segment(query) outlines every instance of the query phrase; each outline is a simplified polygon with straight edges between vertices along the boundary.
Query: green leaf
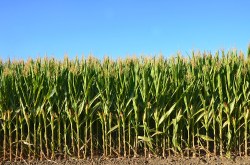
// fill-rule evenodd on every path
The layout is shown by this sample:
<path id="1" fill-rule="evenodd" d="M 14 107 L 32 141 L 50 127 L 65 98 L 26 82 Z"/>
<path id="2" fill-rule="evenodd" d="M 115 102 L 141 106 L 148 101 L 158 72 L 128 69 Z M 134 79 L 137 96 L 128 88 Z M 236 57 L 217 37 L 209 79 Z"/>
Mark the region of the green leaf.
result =
<path id="1" fill-rule="evenodd" d="M 158 131 L 156 132 L 152 135 L 150 136 L 153 137 L 156 135 L 159 135 L 164 133 L 160 131 Z"/>
<path id="2" fill-rule="evenodd" d="M 138 136 L 138 139 L 143 141 L 146 142 L 151 142 L 151 138 L 143 136 Z"/>
<path id="3" fill-rule="evenodd" d="M 206 141 L 215 141 L 213 139 L 205 135 L 203 135 L 200 134 L 196 136 L 199 137 Z"/>
<path id="4" fill-rule="evenodd" d="M 223 128 L 229 124 L 229 121 L 227 119 L 226 123 L 225 121 L 222 127 Z"/>
<path id="5" fill-rule="evenodd" d="M 234 109 L 235 105 L 235 103 L 236 99 L 235 98 L 231 104 L 230 102 L 230 113 L 231 115 Z"/>
<path id="6" fill-rule="evenodd" d="M 168 117 L 173 111 L 176 105 L 176 103 L 173 105 L 172 106 L 164 115 L 163 114 L 159 121 L 159 125 L 161 125 Z"/>
<path id="7" fill-rule="evenodd" d="M 108 134 L 110 134 L 111 133 L 119 127 L 119 125 L 117 125 L 113 127 L 108 131 L 107 135 Z"/>

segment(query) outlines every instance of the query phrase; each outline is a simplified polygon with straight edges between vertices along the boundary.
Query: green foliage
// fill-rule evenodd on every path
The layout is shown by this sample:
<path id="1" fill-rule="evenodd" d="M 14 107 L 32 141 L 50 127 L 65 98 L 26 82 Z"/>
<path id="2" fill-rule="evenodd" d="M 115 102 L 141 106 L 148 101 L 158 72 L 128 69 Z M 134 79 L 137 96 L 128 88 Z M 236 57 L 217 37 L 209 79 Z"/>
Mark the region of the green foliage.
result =
<path id="1" fill-rule="evenodd" d="M 57 61 L 53 59 L 42 59 L 12 62 L 0 62 L 0 155 L 6 160 L 21 160 L 25 157 L 29 160 L 36 158 L 42 159 L 47 158 L 54 159 L 58 156 L 84 158 L 92 158 L 96 155 L 111 156 L 132 156 L 143 155 L 147 157 L 154 155 L 165 157 L 174 154 L 180 154 L 185 156 L 205 154 L 217 154 L 231 156 L 231 154 L 247 155 L 249 139 L 249 107 L 250 91 L 249 82 L 250 74 L 249 69 L 250 63 L 246 58 L 239 56 L 234 52 L 222 52 L 223 56 L 207 54 L 193 53 L 193 57 L 185 58 L 179 55 L 175 58 L 166 59 L 162 57 L 146 58 L 130 58 L 114 61 L 108 58 L 100 61 L 92 57 L 81 59 Z"/>
<path id="2" fill-rule="evenodd" d="M 247 55 L 249 59 L 250 56 L 250 43 L 248 46 Z"/>

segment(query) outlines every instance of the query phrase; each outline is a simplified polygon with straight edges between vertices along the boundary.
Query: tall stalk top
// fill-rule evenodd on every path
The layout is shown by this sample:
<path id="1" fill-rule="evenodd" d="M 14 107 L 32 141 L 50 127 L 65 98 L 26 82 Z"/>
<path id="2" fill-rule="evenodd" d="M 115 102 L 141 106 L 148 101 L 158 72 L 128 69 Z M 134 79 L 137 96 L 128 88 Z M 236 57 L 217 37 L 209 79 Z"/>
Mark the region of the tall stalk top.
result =
<path id="1" fill-rule="evenodd" d="M 247 54 L 248 58 L 250 57 L 250 44 L 249 42 Z"/>

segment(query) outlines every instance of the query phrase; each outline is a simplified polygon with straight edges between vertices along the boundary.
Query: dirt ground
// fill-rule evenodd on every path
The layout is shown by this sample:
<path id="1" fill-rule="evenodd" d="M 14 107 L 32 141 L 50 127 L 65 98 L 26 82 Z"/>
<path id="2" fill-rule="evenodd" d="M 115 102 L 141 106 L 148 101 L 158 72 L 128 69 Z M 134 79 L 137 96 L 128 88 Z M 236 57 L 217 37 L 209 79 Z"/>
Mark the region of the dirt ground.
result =
<path id="1" fill-rule="evenodd" d="M 72 159 L 64 160 L 58 160 L 54 161 L 50 160 L 39 161 L 25 162 L 27 161 L 17 162 L 1 162 L 0 164 L 3 165 L 9 165 L 13 164 L 18 165 L 24 165 L 28 164 L 35 165 L 54 165 L 58 164 L 65 165 L 69 165 L 73 164 L 78 165 L 163 165 L 167 164 L 172 165 L 182 164 L 189 165 L 195 165 L 210 164 L 219 165 L 223 164 L 228 165 L 232 164 L 241 165 L 245 165 L 249 164 L 250 165 L 250 157 L 234 157 L 230 159 L 227 158 L 213 157 L 187 158 L 173 157 L 169 157 L 165 159 L 159 158 L 146 158 L 148 159 L 142 158 L 115 158 L 105 159 L 83 160 Z"/>

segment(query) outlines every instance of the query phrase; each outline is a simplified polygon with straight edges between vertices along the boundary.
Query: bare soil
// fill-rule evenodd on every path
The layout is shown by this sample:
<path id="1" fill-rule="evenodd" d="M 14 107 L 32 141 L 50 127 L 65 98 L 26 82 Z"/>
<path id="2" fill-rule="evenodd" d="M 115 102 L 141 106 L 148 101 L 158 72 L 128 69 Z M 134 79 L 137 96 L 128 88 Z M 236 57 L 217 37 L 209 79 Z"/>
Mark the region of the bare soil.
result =
<path id="1" fill-rule="evenodd" d="M 28 164 L 35 165 L 58 165 L 56 164 L 65 165 L 72 165 L 70 164 L 79 165 L 163 165 L 167 164 L 172 165 L 182 164 L 189 165 L 200 165 L 204 164 L 219 165 L 225 164 L 226 165 L 236 164 L 237 165 L 250 165 L 250 157 L 234 157 L 229 159 L 224 157 L 221 158 L 216 156 L 212 157 L 187 158 L 175 157 L 169 157 L 165 159 L 159 158 L 112 158 L 106 159 L 100 158 L 92 160 L 81 160 L 70 158 L 72 159 L 62 160 L 53 160 L 55 161 L 50 160 L 38 161 L 40 160 L 28 162 L 27 161 L 11 162 L 5 161 L 7 162 L 1 162 L 0 164 L 3 165 L 24 165 Z"/>

